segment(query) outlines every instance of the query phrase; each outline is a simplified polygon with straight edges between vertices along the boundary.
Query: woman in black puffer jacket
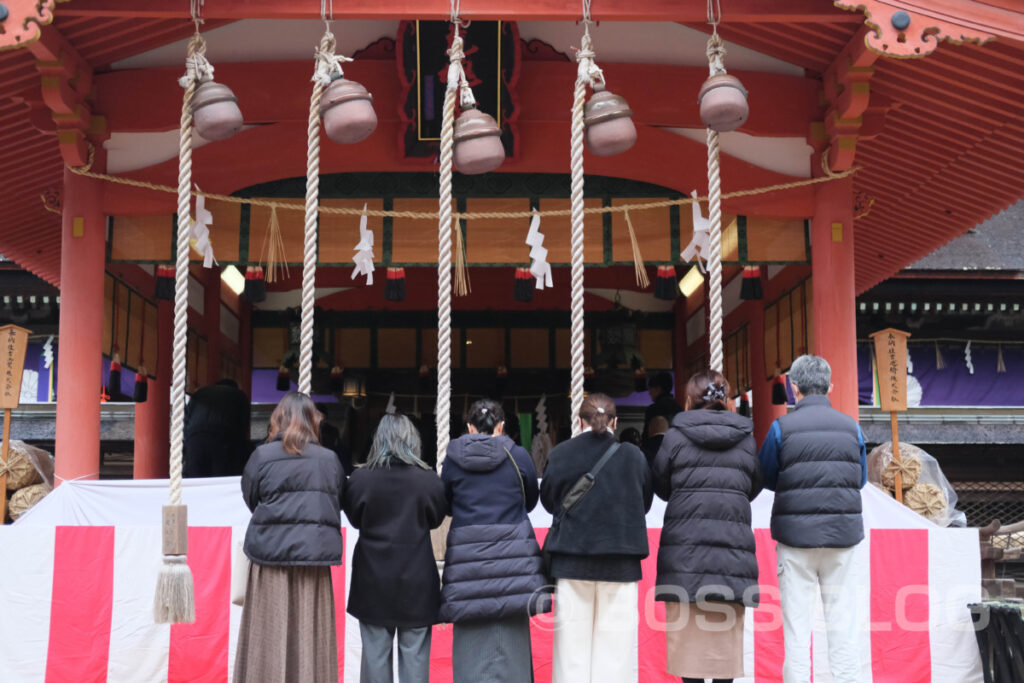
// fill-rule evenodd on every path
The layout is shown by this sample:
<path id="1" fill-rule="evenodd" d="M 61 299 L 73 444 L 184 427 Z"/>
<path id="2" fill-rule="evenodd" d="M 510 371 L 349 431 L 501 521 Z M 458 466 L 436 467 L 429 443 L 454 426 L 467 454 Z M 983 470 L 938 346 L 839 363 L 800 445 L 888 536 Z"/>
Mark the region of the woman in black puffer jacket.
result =
<path id="1" fill-rule="evenodd" d="M 342 564 L 343 545 L 340 512 L 345 490 L 345 476 L 335 454 L 318 444 L 321 414 L 307 395 L 290 391 L 281 400 L 270 418 L 269 441 L 257 449 L 246 464 L 241 480 L 243 499 L 253 514 L 245 536 L 244 552 L 251 562 L 236 652 L 234 679 L 236 683 L 320 681 L 327 683 L 338 680 L 334 599 L 330 566 Z"/>
<path id="2" fill-rule="evenodd" d="M 701 682 L 708 678 L 724 683 L 743 676 L 743 635 L 745 606 L 757 607 L 758 572 L 749 502 L 762 490 L 751 421 L 729 410 L 729 384 L 719 372 L 710 371 L 695 374 L 686 386 L 686 411 L 676 415 L 653 464 L 658 496 L 668 501 L 658 553 L 656 599 L 666 602 L 667 671 L 687 683 Z"/>
<path id="3" fill-rule="evenodd" d="M 441 621 L 453 623 L 453 674 L 455 683 L 525 683 L 533 680 L 529 617 L 551 609 L 550 594 L 546 591 L 540 550 L 527 514 L 538 502 L 538 480 L 530 455 L 503 433 L 504 413 L 499 403 L 483 399 L 473 404 L 466 419 L 469 432 L 449 444 L 441 472 L 453 518 L 447 542 L 442 592 Z"/>

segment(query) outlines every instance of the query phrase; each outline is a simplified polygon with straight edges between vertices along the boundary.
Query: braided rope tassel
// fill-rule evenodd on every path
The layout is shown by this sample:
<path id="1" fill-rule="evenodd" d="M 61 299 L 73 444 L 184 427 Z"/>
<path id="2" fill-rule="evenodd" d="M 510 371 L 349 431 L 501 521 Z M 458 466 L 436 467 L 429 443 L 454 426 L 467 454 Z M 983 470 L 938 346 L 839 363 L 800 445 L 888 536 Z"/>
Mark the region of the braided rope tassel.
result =
<path id="1" fill-rule="evenodd" d="M 440 153 L 440 179 L 438 233 L 439 237 L 438 268 L 438 390 L 435 412 L 437 437 L 437 468 L 442 465 L 450 437 L 451 379 L 452 334 L 451 329 L 452 267 L 452 177 L 455 111 L 457 94 L 457 84 L 453 85 L 449 82 L 444 101 Z"/>
<path id="2" fill-rule="evenodd" d="M 200 77 L 195 65 L 204 62 L 205 42 L 197 32 L 188 45 L 187 72 L 181 83 L 185 89 L 180 122 L 177 220 L 177 243 L 173 323 L 169 484 L 169 502 L 163 509 L 163 563 L 159 571 L 154 602 L 154 618 L 157 623 L 191 623 L 195 621 L 195 611 L 193 578 L 187 563 L 187 507 L 182 504 L 182 461 L 187 351 L 188 299 L 191 220 L 192 135 L 193 121 L 191 103 Z"/>
<path id="3" fill-rule="evenodd" d="M 708 128 L 707 133 L 708 157 L 709 201 L 709 220 L 710 224 L 708 268 L 709 280 L 710 330 L 709 334 L 710 354 L 710 369 L 719 372 L 723 369 L 723 324 L 722 259 L 721 249 L 722 235 L 721 188 L 719 156 L 719 133 Z"/>

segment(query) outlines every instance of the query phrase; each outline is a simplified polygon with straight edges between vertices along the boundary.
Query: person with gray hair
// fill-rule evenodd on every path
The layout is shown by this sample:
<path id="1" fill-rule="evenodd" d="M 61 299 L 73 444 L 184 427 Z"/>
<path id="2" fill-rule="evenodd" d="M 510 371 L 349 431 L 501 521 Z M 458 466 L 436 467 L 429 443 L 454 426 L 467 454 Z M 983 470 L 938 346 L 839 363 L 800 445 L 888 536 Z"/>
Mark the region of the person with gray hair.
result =
<path id="1" fill-rule="evenodd" d="M 391 683 L 393 679 L 393 650 L 396 634 L 398 642 L 398 678 L 401 683 L 428 683 L 432 625 L 439 622 L 440 582 L 431 545 L 430 530 L 440 526 L 449 511 L 444 486 L 437 474 L 421 460 L 421 439 L 411 421 L 402 414 L 385 414 L 377 428 L 366 464 L 352 472 L 346 492 L 344 511 L 353 527 L 361 531 L 352 558 L 350 596 L 347 611 L 359 620 L 362 644 L 361 683 Z"/>
<path id="2" fill-rule="evenodd" d="M 805 354 L 794 361 L 788 374 L 797 402 L 794 411 L 774 421 L 759 454 L 764 487 L 775 491 L 771 523 L 771 535 L 777 542 L 778 572 L 785 644 L 784 683 L 809 683 L 811 679 L 810 649 L 815 599 L 820 586 L 827 628 L 830 669 L 835 683 L 857 683 L 871 674 L 862 671 L 860 629 L 850 624 L 858 616 L 857 589 L 863 577 L 856 549 L 864 537 L 860 489 L 867 483 L 865 439 L 856 420 L 831 407 L 828 396 L 832 388 L 830 366 L 824 358 Z"/>

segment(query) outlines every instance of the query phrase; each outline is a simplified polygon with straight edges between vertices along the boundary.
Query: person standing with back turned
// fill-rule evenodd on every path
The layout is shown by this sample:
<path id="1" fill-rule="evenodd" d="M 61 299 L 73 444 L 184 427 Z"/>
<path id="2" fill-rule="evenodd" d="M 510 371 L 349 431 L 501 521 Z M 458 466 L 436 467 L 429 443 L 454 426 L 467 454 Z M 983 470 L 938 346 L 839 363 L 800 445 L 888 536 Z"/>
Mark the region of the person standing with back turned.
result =
<path id="1" fill-rule="evenodd" d="M 863 435 L 856 421 L 831 406 L 828 396 L 832 388 L 830 366 L 824 358 L 805 354 L 795 360 L 788 374 L 798 403 L 792 413 L 775 420 L 759 454 L 764 487 L 776 491 L 771 522 L 771 535 L 777 542 L 778 570 L 785 643 L 784 683 L 809 683 L 811 674 L 810 648 L 816 588 L 820 586 L 827 628 L 830 669 L 835 683 L 858 683 L 865 679 L 861 675 L 860 629 L 855 625 L 858 610 L 857 591 L 861 579 L 855 547 L 865 538 L 860 490 L 866 483 L 866 450 Z"/>
<path id="2" fill-rule="evenodd" d="M 585 397 L 579 412 L 581 433 L 552 450 L 541 486 L 541 501 L 545 509 L 555 515 L 545 542 L 545 551 L 551 554 L 550 573 L 556 580 L 555 619 L 552 671 L 552 683 L 617 683 L 637 679 L 638 583 L 642 577 L 641 560 L 649 554 L 645 514 L 653 500 L 653 478 L 643 453 L 635 445 L 617 442 L 614 433 L 617 422 L 615 405 L 607 395 L 595 393 Z"/>

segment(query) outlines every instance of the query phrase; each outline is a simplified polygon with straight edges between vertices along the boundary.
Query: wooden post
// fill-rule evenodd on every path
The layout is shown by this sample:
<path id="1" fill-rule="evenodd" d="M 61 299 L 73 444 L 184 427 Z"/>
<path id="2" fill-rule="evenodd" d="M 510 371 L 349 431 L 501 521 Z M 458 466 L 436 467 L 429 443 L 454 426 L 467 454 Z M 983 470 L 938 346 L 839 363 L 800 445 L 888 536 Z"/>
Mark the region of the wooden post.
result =
<path id="1" fill-rule="evenodd" d="M 869 335 L 874 339 L 876 361 L 878 373 L 878 390 L 881 409 L 890 412 L 891 422 L 893 458 L 897 465 L 894 480 L 894 493 L 897 501 L 902 502 L 902 477 L 900 469 L 901 457 L 899 449 L 898 420 L 898 413 L 907 409 L 907 341 L 911 334 L 898 330 L 890 328 Z"/>
<path id="2" fill-rule="evenodd" d="M 894 477 L 894 491 L 895 497 L 898 502 L 903 502 L 902 485 L 902 474 L 899 466 L 901 463 L 901 457 L 899 447 L 898 424 L 898 414 L 895 410 L 890 412 L 891 421 L 892 447 L 893 457 L 897 465 Z"/>
<path id="3" fill-rule="evenodd" d="M 7 484 L 6 465 L 8 461 L 12 410 L 19 405 L 25 355 L 29 330 L 13 325 L 0 326 L 0 400 L 0 406 L 3 410 L 4 416 L 2 439 L 0 443 L 0 524 L 2 524 L 6 514 L 6 492 Z"/>

